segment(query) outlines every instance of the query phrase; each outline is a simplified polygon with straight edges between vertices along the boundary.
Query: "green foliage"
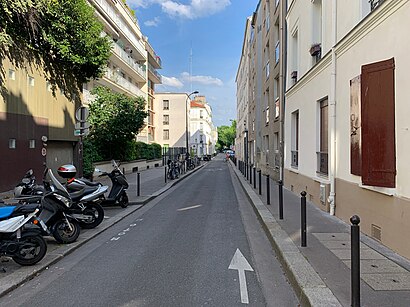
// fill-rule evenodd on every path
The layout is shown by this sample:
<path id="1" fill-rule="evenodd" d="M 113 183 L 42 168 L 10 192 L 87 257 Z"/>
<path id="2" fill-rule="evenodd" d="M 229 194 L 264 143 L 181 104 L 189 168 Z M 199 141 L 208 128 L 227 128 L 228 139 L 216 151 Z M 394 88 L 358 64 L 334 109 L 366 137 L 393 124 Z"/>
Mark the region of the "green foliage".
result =
<path id="1" fill-rule="evenodd" d="M 132 153 L 127 160 L 133 160 L 146 159 L 148 160 L 161 158 L 162 153 L 161 152 L 161 146 L 158 144 L 154 143 L 150 144 L 145 144 L 147 143 L 133 141 L 133 149 Z"/>
<path id="2" fill-rule="evenodd" d="M 0 59 L 8 57 L 16 67 L 22 67 L 36 65 L 41 67 L 54 88 L 57 86 L 69 93 L 73 93 L 73 87 L 78 87 L 92 78 L 97 78 L 102 75 L 111 51 L 111 43 L 107 37 L 100 37 L 103 27 L 95 17 L 93 7 L 88 4 L 86 0 L 1 0 L 0 5 Z"/>
<path id="3" fill-rule="evenodd" d="M 93 138 L 90 137 L 85 139 L 83 143 L 83 173 L 85 177 L 90 178 L 94 172 L 94 168 L 93 163 L 95 162 L 102 161 L 102 158 L 99 152 L 97 145 L 93 139 Z"/>
<path id="4" fill-rule="evenodd" d="M 231 145 L 234 145 L 236 134 L 236 122 L 237 121 L 233 120 L 231 126 L 223 126 L 217 127 L 218 135 L 218 140 L 216 145 L 217 149 L 221 150 L 225 148 L 230 148 Z"/>
<path id="5" fill-rule="evenodd" d="M 96 99 L 89 105 L 90 111 L 89 121 L 91 125 L 90 136 L 95 143 L 102 158 L 106 160 L 115 159 L 124 160 L 128 160 L 132 157 L 134 149 L 132 143 L 140 129 L 143 127 L 144 119 L 148 115 L 145 111 L 145 101 L 143 97 L 133 98 L 120 93 L 116 93 L 104 87 L 97 87 L 91 92 L 96 95 Z"/>

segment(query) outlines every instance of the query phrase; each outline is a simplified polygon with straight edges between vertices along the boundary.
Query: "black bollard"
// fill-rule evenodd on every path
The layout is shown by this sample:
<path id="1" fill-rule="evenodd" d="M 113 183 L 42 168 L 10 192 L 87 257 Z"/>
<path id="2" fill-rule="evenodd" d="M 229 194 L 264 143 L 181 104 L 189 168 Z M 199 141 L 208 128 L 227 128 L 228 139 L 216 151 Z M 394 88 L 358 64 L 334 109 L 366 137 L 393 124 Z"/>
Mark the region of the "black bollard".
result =
<path id="1" fill-rule="evenodd" d="M 351 229 L 351 307 L 360 307 L 360 228 L 359 226 L 360 220 L 359 216 L 355 215 L 350 218 L 351 224 L 352 222 Z"/>
<path id="2" fill-rule="evenodd" d="M 267 175 L 266 176 L 266 185 L 267 201 L 267 205 L 270 205 L 270 178 L 269 174 Z"/>
<path id="3" fill-rule="evenodd" d="M 245 163 L 246 165 L 245 171 L 246 169 L 245 173 L 246 171 L 246 179 L 249 180 L 249 166 L 247 162 Z"/>
<path id="4" fill-rule="evenodd" d="M 279 219 L 283 220 L 283 181 L 281 180 L 278 181 L 279 193 Z"/>
<path id="5" fill-rule="evenodd" d="M 140 196 L 140 174 L 138 171 L 137 176 L 137 196 Z"/>
<path id="6" fill-rule="evenodd" d="M 253 167 L 251 163 L 249 167 L 249 172 L 250 176 L 249 174 L 250 183 L 252 186 L 252 179 L 253 175 L 252 177 L 252 171 Z"/>
<path id="7" fill-rule="evenodd" d="M 256 167 L 253 167 L 253 171 L 254 185 L 254 189 L 256 189 Z"/>
<path id="8" fill-rule="evenodd" d="M 167 183 L 167 166 L 165 166 L 165 183 Z"/>
<path id="9" fill-rule="evenodd" d="M 261 170 L 258 170 L 259 176 L 259 195 L 262 195 L 262 183 L 261 185 L 262 181 L 262 175 Z"/>
<path id="10" fill-rule="evenodd" d="M 302 191 L 301 194 L 302 198 L 301 196 L 301 245 L 302 247 L 306 247 L 307 246 L 306 239 L 306 194 L 308 194 L 304 191 Z"/>

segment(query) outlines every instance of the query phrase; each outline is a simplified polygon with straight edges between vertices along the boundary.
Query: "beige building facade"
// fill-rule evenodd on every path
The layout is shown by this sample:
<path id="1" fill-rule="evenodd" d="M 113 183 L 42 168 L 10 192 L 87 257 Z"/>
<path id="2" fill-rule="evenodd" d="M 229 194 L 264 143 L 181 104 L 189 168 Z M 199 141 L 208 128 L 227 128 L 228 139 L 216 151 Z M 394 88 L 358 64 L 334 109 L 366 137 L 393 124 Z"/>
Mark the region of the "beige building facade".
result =
<path id="1" fill-rule="evenodd" d="M 94 98 L 89 93 L 94 87 L 101 86 L 105 86 L 116 92 L 135 97 L 140 96 L 144 98 L 146 102 L 146 110 L 149 114 L 145 120 L 145 124 L 137 136 L 137 140 L 147 143 L 153 142 L 155 137 L 155 113 L 153 112 L 154 102 L 155 84 L 160 84 L 162 80 L 161 76 L 157 70 L 161 68 L 162 63 L 160 57 L 156 55 L 155 51 L 141 31 L 137 19 L 123 1 L 95 0 L 89 0 L 90 4 L 95 8 L 97 17 L 104 26 L 104 31 L 103 35 L 107 35 L 112 41 L 112 52 L 104 76 L 97 80 L 93 80 L 84 86 L 83 92 L 85 104 Z"/>
<path id="2" fill-rule="evenodd" d="M 306 190 L 309 199 L 320 208 L 348 222 L 350 217 L 355 214 L 360 215 L 362 231 L 405 257 L 410 258 L 410 245 L 405 238 L 410 229 L 410 190 L 409 186 L 410 178 L 408 156 L 410 140 L 408 129 L 410 106 L 407 101 L 410 94 L 410 90 L 406 83 L 406 75 L 410 66 L 407 54 L 410 46 L 410 40 L 405 31 L 410 25 L 410 2 L 406 0 L 366 1 L 312 1 L 290 0 L 286 18 L 288 28 L 287 79 L 285 131 L 285 186 L 297 193 Z"/>

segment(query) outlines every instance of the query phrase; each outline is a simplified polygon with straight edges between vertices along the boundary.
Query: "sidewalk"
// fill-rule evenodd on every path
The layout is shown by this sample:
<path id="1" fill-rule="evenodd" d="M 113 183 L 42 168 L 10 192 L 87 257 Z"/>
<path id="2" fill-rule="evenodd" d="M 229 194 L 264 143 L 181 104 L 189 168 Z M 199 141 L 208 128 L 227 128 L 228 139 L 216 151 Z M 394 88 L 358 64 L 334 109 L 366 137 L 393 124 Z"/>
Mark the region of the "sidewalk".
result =
<path id="1" fill-rule="evenodd" d="M 272 179 L 270 183 L 270 205 L 267 206 L 266 177 L 262 175 L 262 195 L 259 195 L 259 183 L 258 178 L 256 191 L 232 162 L 231 164 L 252 204 L 274 248 L 281 263 L 303 306 L 351 306 L 350 257 L 350 226 L 337 218 L 322 211 L 307 201 L 307 247 L 301 247 L 300 236 L 301 217 L 300 208 L 300 196 L 283 188 L 284 209 L 283 220 L 279 220 L 279 209 L 278 186 Z M 361 256 L 361 306 L 410 306 L 410 261 L 400 256 L 373 239 L 361 234 L 360 252 Z"/>
<path id="2" fill-rule="evenodd" d="M 130 173 L 126 175 L 129 186 L 127 193 L 131 204 L 125 209 L 118 206 L 104 206 L 105 215 L 104 220 L 99 226 L 93 229 L 82 229 L 79 237 L 77 241 L 71 244 L 58 244 L 53 237 L 46 237 L 48 250 L 46 256 L 37 264 L 33 266 L 25 267 L 19 265 L 9 258 L 5 257 L 0 258 L 0 297 L 3 296 L 28 280 L 32 278 L 81 246 L 96 236 L 120 221 L 127 216 L 139 209 L 148 202 L 166 191 L 203 167 L 205 163 L 174 180 L 168 180 L 165 184 L 165 167 L 152 168 L 146 170 L 140 171 L 140 196 L 137 196 L 137 173 Z M 0 199 L 5 198 L 5 203 L 9 202 L 8 198 L 13 197 L 12 191 L 0 193 Z M 107 178 L 95 178 L 95 180 L 111 187 L 111 181 Z"/>

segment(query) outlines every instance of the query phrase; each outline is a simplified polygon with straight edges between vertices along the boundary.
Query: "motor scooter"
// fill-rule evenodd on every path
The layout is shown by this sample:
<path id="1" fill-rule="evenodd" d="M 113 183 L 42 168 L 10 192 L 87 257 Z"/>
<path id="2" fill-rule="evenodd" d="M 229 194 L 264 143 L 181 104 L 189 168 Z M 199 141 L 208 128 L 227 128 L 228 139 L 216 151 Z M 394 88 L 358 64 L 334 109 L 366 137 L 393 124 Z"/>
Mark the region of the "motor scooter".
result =
<path id="1" fill-rule="evenodd" d="M 126 191 L 128 189 L 129 185 L 124 174 L 120 169 L 118 164 L 113 159 L 112 162 L 113 169 L 110 173 L 104 172 L 98 177 L 102 177 L 107 176 L 111 179 L 112 183 L 111 189 L 108 196 L 102 200 L 101 205 L 119 205 L 123 208 L 127 207 L 129 203 L 128 197 Z M 97 172 L 100 170 L 96 170 Z"/>
<path id="2" fill-rule="evenodd" d="M 40 205 L 38 204 L 33 204 L 31 205 L 7 206 L 0 207 L 0 254 L 6 256 L 12 257 L 15 262 L 21 265 L 33 265 L 40 261 L 45 256 L 47 249 L 47 245 L 41 234 L 42 230 L 39 226 L 39 219 L 35 217 L 38 214 Z M 42 224 L 44 230 L 46 230 L 45 224 Z"/>

